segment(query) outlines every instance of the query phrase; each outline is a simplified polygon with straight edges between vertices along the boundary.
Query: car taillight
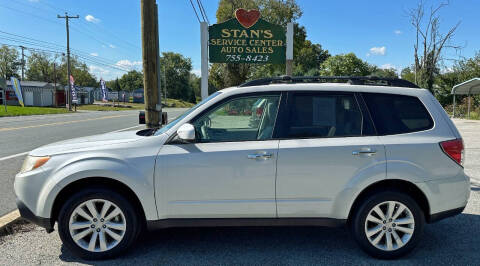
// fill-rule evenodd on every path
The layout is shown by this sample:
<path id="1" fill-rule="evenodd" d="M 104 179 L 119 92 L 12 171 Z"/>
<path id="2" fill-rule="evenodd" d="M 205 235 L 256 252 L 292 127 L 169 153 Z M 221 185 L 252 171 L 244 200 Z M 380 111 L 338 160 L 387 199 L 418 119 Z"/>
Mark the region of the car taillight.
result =
<path id="1" fill-rule="evenodd" d="M 445 154 L 446 154 L 452 159 L 460 165 L 463 166 L 464 160 L 464 149 L 463 140 L 461 139 L 453 139 L 455 140 L 451 140 L 440 142 L 440 145 Z"/>

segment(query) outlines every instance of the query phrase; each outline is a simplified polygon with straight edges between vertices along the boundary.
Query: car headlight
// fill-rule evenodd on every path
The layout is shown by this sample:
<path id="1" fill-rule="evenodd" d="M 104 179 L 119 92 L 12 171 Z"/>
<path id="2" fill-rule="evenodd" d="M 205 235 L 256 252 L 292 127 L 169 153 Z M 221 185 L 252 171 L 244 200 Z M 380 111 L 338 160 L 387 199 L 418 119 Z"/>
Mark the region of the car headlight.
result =
<path id="1" fill-rule="evenodd" d="M 29 156 L 31 155 L 27 156 L 24 162 L 20 171 L 20 173 L 24 173 L 35 169 L 45 164 L 50 158 L 49 156 L 37 157 L 39 156 Z"/>

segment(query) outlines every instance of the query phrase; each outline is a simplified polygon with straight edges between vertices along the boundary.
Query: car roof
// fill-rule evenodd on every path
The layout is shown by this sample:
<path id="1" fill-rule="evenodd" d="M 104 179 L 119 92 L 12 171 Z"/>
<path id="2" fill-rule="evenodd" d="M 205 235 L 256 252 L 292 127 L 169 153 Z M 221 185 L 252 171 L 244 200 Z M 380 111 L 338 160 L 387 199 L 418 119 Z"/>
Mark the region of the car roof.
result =
<path id="1" fill-rule="evenodd" d="M 424 89 L 403 87 L 382 86 L 368 85 L 354 85 L 346 83 L 274 83 L 276 84 L 254 86 L 238 87 L 232 87 L 221 90 L 222 93 L 231 94 L 276 91 L 327 91 L 350 92 L 360 92 L 381 93 L 396 94 L 417 96 L 429 91 Z"/>

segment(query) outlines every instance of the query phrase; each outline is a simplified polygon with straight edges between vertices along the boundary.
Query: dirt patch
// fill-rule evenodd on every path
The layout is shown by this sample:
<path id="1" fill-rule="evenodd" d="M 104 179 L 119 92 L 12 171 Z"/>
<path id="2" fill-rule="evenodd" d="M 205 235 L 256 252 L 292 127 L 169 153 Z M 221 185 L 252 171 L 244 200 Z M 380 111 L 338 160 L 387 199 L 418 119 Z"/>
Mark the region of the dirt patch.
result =
<path id="1" fill-rule="evenodd" d="M 18 220 L 6 226 L 0 230 L 0 243 L 4 242 L 3 241 L 3 237 L 9 235 L 15 234 L 21 232 L 19 233 L 27 232 L 33 230 L 36 226 L 26 220 L 22 219 L 18 219 Z"/>

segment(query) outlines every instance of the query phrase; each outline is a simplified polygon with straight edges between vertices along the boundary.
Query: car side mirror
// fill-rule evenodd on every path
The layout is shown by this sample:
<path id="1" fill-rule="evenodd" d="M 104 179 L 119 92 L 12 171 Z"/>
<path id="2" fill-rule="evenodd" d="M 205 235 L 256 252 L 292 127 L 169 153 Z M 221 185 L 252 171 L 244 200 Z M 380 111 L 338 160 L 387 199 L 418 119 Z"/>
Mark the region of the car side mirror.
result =
<path id="1" fill-rule="evenodd" d="M 186 141 L 191 141 L 195 140 L 195 129 L 193 125 L 188 123 L 186 123 L 182 125 L 177 129 L 177 134 L 179 138 L 180 139 Z"/>

